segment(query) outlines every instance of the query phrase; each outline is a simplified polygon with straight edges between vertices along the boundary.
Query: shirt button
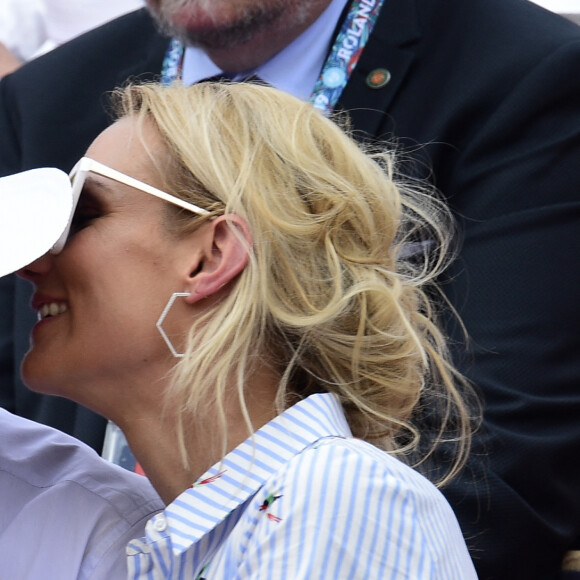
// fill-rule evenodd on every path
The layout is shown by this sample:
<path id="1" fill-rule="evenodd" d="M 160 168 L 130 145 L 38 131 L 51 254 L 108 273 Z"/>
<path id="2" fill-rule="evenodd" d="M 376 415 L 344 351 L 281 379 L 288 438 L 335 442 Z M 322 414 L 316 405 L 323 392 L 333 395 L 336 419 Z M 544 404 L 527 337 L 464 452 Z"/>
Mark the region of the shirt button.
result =
<path id="1" fill-rule="evenodd" d="M 153 524 L 154 529 L 159 532 L 164 532 L 167 528 L 167 523 L 165 517 L 161 515 L 159 515 L 155 520 Z"/>

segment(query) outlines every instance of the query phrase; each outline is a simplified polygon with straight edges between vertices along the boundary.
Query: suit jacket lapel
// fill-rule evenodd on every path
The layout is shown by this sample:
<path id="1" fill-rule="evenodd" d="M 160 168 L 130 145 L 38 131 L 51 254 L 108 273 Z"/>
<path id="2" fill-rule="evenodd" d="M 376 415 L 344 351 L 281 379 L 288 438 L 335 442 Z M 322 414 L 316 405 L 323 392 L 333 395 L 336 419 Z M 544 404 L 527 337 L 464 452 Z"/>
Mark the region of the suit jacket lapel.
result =
<path id="1" fill-rule="evenodd" d="M 370 38 L 353 73 L 339 100 L 337 108 L 349 111 L 354 129 L 364 132 L 371 136 L 377 136 L 381 126 L 385 120 L 385 114 L 403 82 L 415 57 L 413 46 L 421 37 L 421 31 L 417 15 L 416 0 L 386 0 Z M 369 74 L 377 69 L 386 69 L 390 74 L 390 81 L 383 88 L 374 88 L 366 81 Z"/>

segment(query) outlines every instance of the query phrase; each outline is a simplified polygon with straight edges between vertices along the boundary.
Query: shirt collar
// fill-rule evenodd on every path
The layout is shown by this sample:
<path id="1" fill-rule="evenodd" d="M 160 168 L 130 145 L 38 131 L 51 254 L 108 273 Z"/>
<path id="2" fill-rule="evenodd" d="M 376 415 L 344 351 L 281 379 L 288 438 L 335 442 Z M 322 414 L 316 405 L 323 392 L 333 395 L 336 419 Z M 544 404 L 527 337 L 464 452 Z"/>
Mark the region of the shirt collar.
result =
<path id="1" fill-rule="evenodd" d="M 321 70 L 333 39 L 332 37 L 343 10 L 349 0 L 333 0 L 316 21 L 288 46 L 254 70 L 246 71 L 233 77 L 234 80 L 241 80 L 255 74 L 268 84 L 304 100 L 308 99 Z M 188 47 L 185 52 L 182 73 L 183 82 L 188 85 L 223 73 L 200 48 Z"/>
<path id="2" fill-rule="evenodd" d="M 270 477 L 280 470 L 287 462 L 306 448 L 322 438 L 331 436 L 348 437 L 352 436 L 341 406 L 337 398 L 331 394 L 315 394 L 298 403 L 265 425 L 211 468 L 189 489 L 184 492 L 166 508 L 164 514 L 167 525 L 166 533 L 170 535 L 174 554 L 187 550 L 220 524 L 237 508 L 254 495 Z M 148 527 L 147 534 L 150 542 L 158 539 L 154 529 Z"/>

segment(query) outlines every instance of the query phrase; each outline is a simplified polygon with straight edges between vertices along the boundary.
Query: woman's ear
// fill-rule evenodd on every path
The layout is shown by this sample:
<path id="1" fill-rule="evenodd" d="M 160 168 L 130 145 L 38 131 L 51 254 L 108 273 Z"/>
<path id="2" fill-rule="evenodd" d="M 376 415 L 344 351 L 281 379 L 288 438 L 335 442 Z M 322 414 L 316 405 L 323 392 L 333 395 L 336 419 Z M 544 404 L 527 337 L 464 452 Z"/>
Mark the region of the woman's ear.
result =
<path id="1" fill-rule="evenodd" d="M 201 260 L 197 264 L 195 270 L 190 273 L 187 284 L 187 290 L 191 294 L 184 299 L 191 304 L 216 293 L 243 271 L 249 260 L 253 240 L 249 226 L 245 219 L 235 214 L 228 214 L 218 217 L 209 223 L 203 235 L 203 244 Z"/>

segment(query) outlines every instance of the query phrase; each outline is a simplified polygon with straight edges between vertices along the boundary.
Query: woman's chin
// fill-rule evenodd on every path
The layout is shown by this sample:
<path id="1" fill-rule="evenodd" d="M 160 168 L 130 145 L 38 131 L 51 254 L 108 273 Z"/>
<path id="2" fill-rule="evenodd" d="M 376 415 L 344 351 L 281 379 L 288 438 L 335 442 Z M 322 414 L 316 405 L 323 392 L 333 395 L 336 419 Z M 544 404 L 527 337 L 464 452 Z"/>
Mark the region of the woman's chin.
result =
<path id="1" fill-rule="evenodd" d="M 31 391 L 42 394 L 58 396 L 70 398 L 69 393 L 64 392 L 63 383 L 54 376 L 54 367 L 41 363 L 32 349 L 25 357 L 21 366 L 21 377 L 23 382 Z"/>
<path id="2" fill-rule="evenodd" d="M 59 396 L 64 396 L 51 382 L 46 380 L 46 377 L 39 377 L 32 373 L 28 373 L 23 370 L 21 379 L 28 389 L 39 394 Z"/>

